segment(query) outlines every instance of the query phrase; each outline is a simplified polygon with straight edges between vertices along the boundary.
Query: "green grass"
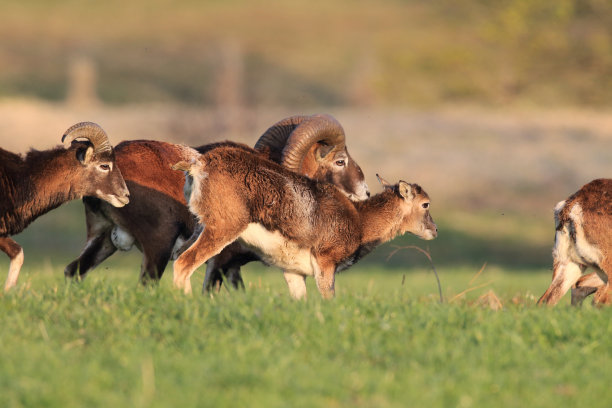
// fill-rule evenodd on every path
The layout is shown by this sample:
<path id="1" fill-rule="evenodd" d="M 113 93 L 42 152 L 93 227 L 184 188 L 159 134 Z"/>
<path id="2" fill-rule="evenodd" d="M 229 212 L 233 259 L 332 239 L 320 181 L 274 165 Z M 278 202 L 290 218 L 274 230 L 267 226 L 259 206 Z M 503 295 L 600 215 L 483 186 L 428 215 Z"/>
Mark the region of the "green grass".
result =
<path id="1" fill-rule="evenodd" d="M 186 296 L 171 287 L 171 264 L 158 286 L 142 288 L 137 283 L 141 255 L 136 251 L 114 255 L 80 283 L 65 282 L 62 270 L 78 253 L 85 239 L 81 203 L 75 202 L 58 208 L 15 237 L 25 248 L 25 261 L 17 288 L 0 296 L 0 407 L 96 407 L 239 406 L 456 407 L 515 406 L 544 407 L 605 406 L 612 346 L 609 308 L 599 310 L 586 303 L 582 308 L 570 308 L 568 295 L 556 308 L 537 308 L 534 303 L 550 283 L 550 250 L 546 223 L 530 223 L 530 229 L 512 228 L 528 219 L 508 214 L 502 218 L 449 214 L 439 220 L 440 238 L 426 243 L 407 236 L 382 247 L 349 270 L 337 275 L 335 300 L 322 301 L 311 278 L 308 282 L 309 300 L 293 302 L 279 271 L 251 263 L 245 269 L 246 292 L 223 290 L 215 296 Z M 439 302 L 436 280 L 426 257 L 417 251 L 404 248 L 387 260 L 394 246 L 416 245 L 429 249 L 442 284 L 444 303 Z M 194 289 L 202 286 L 203 270 L 192 277 Z M 8 270 L 7 258 L 1 256 L 0 271 Z"/>
<path id="2" fill-rule="evenodd" d="M 609 386 L 612 343 L 609 309 L 571 308 L 565 304 L 553 309 L 535 308 L 533 293 L 541 294 L 550 276 L 543 269 L 519 273 L 489 267 L 470 284 L 476 270 L 440 268 L 446 303 L 439 304 L 433 273 L 424 269 L 404 273 L 357 267 L 338 276 L 336 299 L 323 302 L 310 281 L 308 301 L 291 301 L 280 273 L 251 266 L 245 273 L 247 292 L 223 291 L 215 296 L 186 296 L 172 288 L 167 275 L 158 287 L 138 288 L 135 270 L 115 269 L 96 271 L 81 284 L 64 283 L 61 265 L 25 268 L 17 289 L 1 297 L 0 407 L 41 406 L 56 407 L 103 406 L 364 406 L 607 406 L 600 397 Z M 499 296 L 504 308 L 496 312 L 478 302 L 480 296 L 491 289 Z M 488 284 L 450 302 L 454 295 L 484 283 Z M 192 278 L 196 287 L 202 283 L 201 271 Z"/>

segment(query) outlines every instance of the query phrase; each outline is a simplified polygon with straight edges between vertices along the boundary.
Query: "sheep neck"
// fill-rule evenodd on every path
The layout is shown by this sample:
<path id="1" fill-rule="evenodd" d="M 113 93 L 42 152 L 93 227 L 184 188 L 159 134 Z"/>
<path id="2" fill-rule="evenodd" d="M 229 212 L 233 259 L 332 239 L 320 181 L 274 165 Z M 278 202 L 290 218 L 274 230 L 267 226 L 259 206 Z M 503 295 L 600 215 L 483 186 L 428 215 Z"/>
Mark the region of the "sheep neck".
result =
<path id="1" fill-rule="evenodd" d="M 362 226 L 362 237 L 361 241 L 363 245 L 374 243 L 377 245 L 389 241 L 404 231 L 400 230 L 402 226 L 403 214 L 399 205 L 401 198 L 391 191 L 384 191 L 364 201 L 355 203 L 355 206 L 359 212 Z"/>
<path id="2" fill-rule="evenodd" d="M 71 168 L 70 160 L 75 161 L 68 155 L 75 153 L 60 148 L 47 151 L 30 151 L 25 158 L 14 175 L 10 190 L 13 206 L 3 214 L 0 226 L 0 232 L 10 235 L 20 232 L 35 218 L 48 212 L 65 202 L 80 197 L 75 187 L 71 183 L 71 178 L 66 169 Z"/>

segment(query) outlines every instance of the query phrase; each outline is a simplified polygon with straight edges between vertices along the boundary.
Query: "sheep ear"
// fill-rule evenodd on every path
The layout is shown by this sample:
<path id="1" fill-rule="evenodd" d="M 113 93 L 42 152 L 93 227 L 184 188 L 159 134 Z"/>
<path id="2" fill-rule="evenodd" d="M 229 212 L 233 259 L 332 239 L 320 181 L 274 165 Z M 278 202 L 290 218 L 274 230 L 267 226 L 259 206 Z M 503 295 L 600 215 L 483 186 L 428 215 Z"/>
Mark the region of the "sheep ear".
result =
<path id="1" fill-rule="evenodd" d="M 325 144 L 317 143 L 317 147 L 315 149 L 315 156 L 317 161 L 320 161 L 324 159 L 334 148 L 334 146 L 327 145 Z"/>
<path id="2" fill-rule="evenodd" d="M 78 149 L 76 155 L 77 155 L 77 159 L 83 164 L 87 164 L 88 163 L 92 160 L 94 152 L 94 148 L 91 146 L 89 146 L 85 149 Z"/>
<path id="3" fill-rule="evenodd" d="M 376 174 L 376 176 L 378 180 L 385 189 L 393 189 L 394 186 L 393 185 L 389 183 L 385 180 L 378 174 Z"/>
<path id="4" fill-rule="evenodd" d="M 398 185 L 398 192 L 400 196 L 408 200 L 412 200 L 415 196 L 412 185 L 404 181 L 400 181 Z"/>

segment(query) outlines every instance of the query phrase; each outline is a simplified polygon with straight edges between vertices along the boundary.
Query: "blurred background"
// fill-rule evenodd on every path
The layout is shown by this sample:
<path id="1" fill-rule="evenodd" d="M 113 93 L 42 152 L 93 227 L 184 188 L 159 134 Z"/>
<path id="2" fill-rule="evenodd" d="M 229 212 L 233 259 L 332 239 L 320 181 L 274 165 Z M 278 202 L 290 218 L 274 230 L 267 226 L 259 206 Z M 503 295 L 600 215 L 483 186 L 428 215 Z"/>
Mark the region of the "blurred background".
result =
<path id="1" fill-rule="evenodd" d="M 595 177 L 612 177 L 612 3 L 608 0 L 440 0 L 436 1 L 368 0 L 209 1 L 179 0 L 86 1 L 0 0 L 0 147 L 18 152 L 58 145 L 62 132 L 77 121 L 90 120 L 103 126 L 114 143 L 128 139 L 156 139 L 196 145 L 227 139 L 253 144 L 266 128 L 284 117 L 297 114 L 330 113 L 345 127 L 350 153 L 362 167 L 373 192 L 380 191 L 375 178 L 377 172 L 390 181 L 401 179 L 420 183 L 432 197 L 432 213 L 441 230 L 438 240 L 426 243 L 408 237 L 393 245 L 416 244 L 429 249 L 437 265 L 477 268 L 486 263 L 518 272 L 532 267 L 550 271 L 554 205 Z M 16 239 L 26 248 L 26 264 L 42 260 L 63 265 L 76 256 L 84 242 L 85 224 L 80 201 L 51 212 Z M 399 254 L 386 263 L 389 246 L 364 261 L 400 268 L 429 264 L 419 254 Z M 133 254 L 130 263 L 138 271 L 139 254 Z M 8 267 L 7 259 L 0 256 L 0 267 Z"/>

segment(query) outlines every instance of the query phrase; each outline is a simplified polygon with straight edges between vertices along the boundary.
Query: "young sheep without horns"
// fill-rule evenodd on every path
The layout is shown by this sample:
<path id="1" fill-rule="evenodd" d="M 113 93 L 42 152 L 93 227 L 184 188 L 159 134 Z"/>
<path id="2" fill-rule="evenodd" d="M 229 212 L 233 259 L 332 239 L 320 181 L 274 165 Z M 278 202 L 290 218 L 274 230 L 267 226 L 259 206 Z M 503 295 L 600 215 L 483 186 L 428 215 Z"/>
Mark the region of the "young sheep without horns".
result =
<path id="1" fill-rule="evenodd" d="M 254 251 L 265 263 L 281 267 L 292 297 L 301 298 L 306 296 L 305 276 L 314 276 L 318 288 L 324 299 L 334 296 L 334 274 L 347 268 L 369 252 L 376 246 L 406 232 L 410 232 L 424 239 L 434 239 L 437 235 L 437 228 L 429 212 L 430 201 L 428 195 L 420 186 L 402 181 L 392 186 L 379 178 L 385 188 L 383 192 L 360 202 L 352 202 L 333 185 L 315 181 L 292 172 L 252 152 L 232 147 L 219 147 L 201 155 L 195 153 L 190 161 L 179 162 L 172 168 L 189 172 L 194 181 L 188 207 L 198 218 L 204 229 L 195 242 L 179 256 L 174 265 L 174 284 L 187 293 L 191 292 L 190 277 L 197 268 L 236 239 Z"/>

